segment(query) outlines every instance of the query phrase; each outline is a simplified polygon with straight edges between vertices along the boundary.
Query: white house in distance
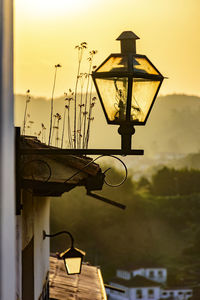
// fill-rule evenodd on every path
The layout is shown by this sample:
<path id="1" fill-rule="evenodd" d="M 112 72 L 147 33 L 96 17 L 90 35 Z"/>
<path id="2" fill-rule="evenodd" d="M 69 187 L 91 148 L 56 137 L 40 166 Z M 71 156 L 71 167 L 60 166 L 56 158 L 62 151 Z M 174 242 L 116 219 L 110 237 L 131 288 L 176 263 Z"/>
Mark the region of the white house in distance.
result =
<path id="1" fill-rule="evenodd" d="M 133 269 L 129 271 L 125 270 L 117 270 L 116 276 L 110 283 L 110 285 L 124 291 L 124 293 L 117 290 L 107 289 L 108 300 L 135 300 L 139 299 L 144 300 L 163 300 L 167 299 L 174 300 L 189 300 L 192 296 L 192 288 L 169 288 L 166 286 L 167 282 L 167 269 L 163 268 L 139 268 L 137 269 Z"/>

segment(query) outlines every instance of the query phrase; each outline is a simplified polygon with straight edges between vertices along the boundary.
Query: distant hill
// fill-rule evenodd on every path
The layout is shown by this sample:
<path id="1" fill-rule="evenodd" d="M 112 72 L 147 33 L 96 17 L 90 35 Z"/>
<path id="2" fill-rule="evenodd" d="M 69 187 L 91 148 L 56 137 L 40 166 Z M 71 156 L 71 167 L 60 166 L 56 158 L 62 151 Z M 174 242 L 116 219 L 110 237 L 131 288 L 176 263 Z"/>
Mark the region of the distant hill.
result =
<path id="1" fill-rule="evenodd" d="M 151 156 L 162 152 L 187 154 L 193 152 L 198 152 L 200 149 L 200 141 L 199 137 L 200 131 L 200 123 L 199 119 L 200 111 L 200 97 L 194 96 L 173 94 L 173 95 L 162 96 L 158 97 L 145 127 L 136 126 L 136 132 L 133 138 L 133 148 L 143 148 L 147 156 Z M 101 108 L 99 102 L 94 109 L 94 115 L 95 119 L 92 124 L 91 139 L 91 147 L 98 147 L 107 148 L 120 147 L 120 137 L 117 131 L 117 126 L 109 126 L 107 125 Z M 30 119 L 35 122 L 33 126 L 32 133 L 41 130 L 41 123 L 44 123 L 48 130 L 49 127 L 50 105 L 50 101 L 44 98 L 35 98 L 33 97 L 29 105 Z M 25 95 L 15 95 L 15 122 L 17 126 L 22 125 L 25 106 Z M 64 97 L 54 99 L 54 113 L 58 112 L 63 116 L 64 104 Z M 107 134 L 105 135 L 105 130 Z"/>
<path id="2" fill-rule="evenodd" d="M 199 137 L 200 131 L 200 123 L 199 119 L 200 109 L 200 98 L 195 96 L 181 95 L 168 95 L 163 97 L 159 97 L 154 107 L 147 124 L 146 128 L 139 128 L 135 139 L 137 143 L 143 144 L 145 149 L 149 152 L 153 153 L 160 152 L 186 153 L 197 152 L 200 148 L 200 141 Z"/>

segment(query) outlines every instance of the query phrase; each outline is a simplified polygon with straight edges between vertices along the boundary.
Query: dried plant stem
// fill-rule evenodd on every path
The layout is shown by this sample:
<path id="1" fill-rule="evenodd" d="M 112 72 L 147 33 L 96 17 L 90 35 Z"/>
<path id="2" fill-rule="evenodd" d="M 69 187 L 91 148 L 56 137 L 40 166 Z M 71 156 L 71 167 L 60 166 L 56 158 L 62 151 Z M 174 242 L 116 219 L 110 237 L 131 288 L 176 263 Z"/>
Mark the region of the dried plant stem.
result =
<path id="1" fill-rule="evenodd" d="M 77 102 L 77 90 L 79 78 L 80 68 L 82 58 L 81 56 L 81 59 L 79 58 L 78 68 L 76 81 L 75 88 L 74 106 L 74 149 L 76 149 L 76 121 L 77 123 L 76 118 Z"/>
<path id="2" fill-rule="evenodd" d="M 55 142 L 55 146 L 58 147 L 59 135 L 59 120 L 57 120 L 56 133 Z"/>
<path id="3" fill-rule="evenodd" d="M 61 144 L 61 148 L 63 148 L 63 144 L 64 136 L 65 126 L 66 112 L 66 106 L 64 109 L 63 125 L 62 134 Z"/>
<path id="4" fill-rule="evenodd" d="M 84 117 L 84 121 L 83 138 L 83 143 L 82 147 L 83 149 L 86 148 L 87 133 L 86 129 L 88 109 L 88 102 L 87 104 L 88 100 L 89 86 L 90 81 L 90 77 L 92 66 L 93 59 L 94 55 L 98 52 L 95 50 L 93 50 L 89 52 L 89 59 L 88 57 L 89 65 L 88 78 L 86 92 L 85 101 L 84 105 L 85 105 Z M 89 106 L 91 104 L 90 102 Z M 90 110 L 90 107 L 89 108 Z"/>
<path id="5" fill-rule="evenodd" d="M 85 144 L 86 130 L 87 112 L 88 114 L 87 110 L 87 106 L 88 94 L 89 89 L 90 75 L 92 65 L 92 61 L 91 60 L 89 67 L 88 77 L 87 84 L 85 99 L 84 108 L 85 106 L 84 115 L 84 123 L 83 127 L 84 125 L 83 132 L 83 146 L 81 147 L 85 148 Z"/>
<path id="6" fill-rule="evenodd" d="M 80 75 L 81 79 L 81 94 L 80 98 L 79 111 L 79 115 L 78 122 L 79 120 L 78 127 L 78 148 L 81 148 L 81 144 L 82 132 L 82 109 L 84 105 L 83 102 L 83 91 L 84 83 L 85 75 L 87 74 L 82 74 Z"/>
<path id="7" fill-rule="evenodd" d="M 77 123 L 77 92 L 78 84 L 80 76 L 80 68 L 83 56 L 83 50 L 87 48 L 87 44 L 86 42 L 82 42 L 81 44 L 75 47 L 76 48 L 78 49 L 78 67 L 76 80 L 75 89 L 74 106 L 74 140 L 73 138 L 74 145 L 74 149 L 76 149 L 77 145 L 77 135 L 76 137 L 77 131 L 76 127 Z"/>
<path id="8" fill-rule="evenodd" d="M 54 119 L 53 128 L 51 139 L 51 142 L 53 142 L 54 133 L 55 129 L 56 115 L 54 115 Z"/>
<path id="9" fill-rule="evenodd" d="M 27 110 L 27 106 L 28 104 L 26 100 L 26 102 L 24 116 L 23 126 L 22 135 L 25 135 L 26 119 Z"/>
<path id="10" fill-rule="evenodd" d="M 46 130 L 42 129 L 42 143 L 46 143 L 45 131 Z"/>
<path id="11" fill-rule="evenodd" d="M 68 117 L 67 115 L 68 119 L 68 140 L 70 148 L 74 147 L 73 146 L 73 144 L 71 132 L 70 117 L 70 109 L 68 109 Z"/>
<path id="12" fill-rule="evenodd" d="M 51 143 L 51 137 L 52 127 L 53 111 L 53 100 L 55 88 L 56 78 L 57 72 L 57 68 L 55 68 L 54 79 L 52 91 L 51 104 L 51 110 L 50 125 L 49 136 L 49 140 L 48 145 L 52 144 Z"/>
<path id="13" fill-rule="evenodd" d="M 26 102 L 24 114 L 24 119 L 23 124 L 22 135 L 25 135 L 26 124 L 27 118 L 27 110 L 28 104 L 30 101 L 31 97 L 29 95 L 30 91 L 29 88 L 26 92 Z"/>
<path id="14" fill-rule="evenodd" d="M 53 113 L 53 102 L 55 87 L 56 82 L 57 70 L 58 66 L 60 69 L 61 65 L 60 64 L 56 64 L 58 65 L 55 65 L 55 69 L 54 78 L 52 91 L 51 102 L 51 109 L 50 122 L 49 137 L 48 145 L 52 144 L 51 143 L 51 135 L 52 129 Z"/>
<path id="15" fill-rule="evenodd" d="M 91 120 L 92 116 L 92 110 L 94 106 L 94 101 L 92 104 L 92 81 L 91 84 L 90 95 L 89 108 L 89 112 L 88 119 L 87 130 L 86 134 L 85 147 L 87 150 L 88 146 L 89 136 L 90 130 L 90 126 L 92 119 Z"/>

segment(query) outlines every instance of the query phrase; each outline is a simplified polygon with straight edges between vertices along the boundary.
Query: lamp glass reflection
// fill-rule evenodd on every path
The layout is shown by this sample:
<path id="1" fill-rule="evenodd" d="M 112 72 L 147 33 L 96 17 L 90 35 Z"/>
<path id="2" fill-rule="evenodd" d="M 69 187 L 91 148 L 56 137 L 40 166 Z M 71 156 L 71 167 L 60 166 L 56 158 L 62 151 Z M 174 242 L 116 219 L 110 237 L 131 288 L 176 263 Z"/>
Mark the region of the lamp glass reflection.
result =
<path id="1" fill-rule="evenodd" d="M 158 88 L 159 88 L 160 82 L 161 81 L 154 81 L 142 78 L 134 78 L 133 81 L 132 97 L 131 110 L 131 120 L 137 122 L 144 122 L 150 109 L 153 100 Z"/>
<path id="2" fill-rule="evenodd" d="M 114 121 L 120 121 L 125 120 L 126 116 L 126 104 L 127 100 L 128 82 L 128 78 L 126 77 L 119 78 L 117 77 L 112 77 L 110 78 L 96 78 L 96 82 L 98 86 L 101 96 L 107 117 L 107 120 L 111 122 Z"/>
<path id="3" fill-rule="evenodd" d="M 72 274 L 79 274 L 80 272 L 82 260 L 80 257 L 73 257 L 71 258 L 66 258 L 64 259 L 65 265 L 67 272 L 69 275 Z"/>
<path id="4" fill-rule="evenodd" d="M 81 270 L 82 262 L 84 255 L 85 257 L 85 252 L 82 251 L 82 250 L 75 248 L 72 245 L 72 247 L 68 249 L 64 252 L 60 254 L 60 258 L 64 260 L 64 265 L 65 263 L 66 270 L 69 275 L 76 274 L 80 274 Z"/>
<path id="5" fill-rule="evenodd" d="M 97 73 L 102 72 L 127 72 L 128 70 L 128 60 L 127 56 L 124 56 L 120 55 L 118 56 L 111 56 L 103 65 L 98 68 Z"/>
<path id="6" fill-rule="evenodd" d="M 158 71 L 155 68 L 146 58 L 138 57 L 133 57 L 133 71 L 137 73 L 150 74 L 155 75 L 159 75 Z"/>

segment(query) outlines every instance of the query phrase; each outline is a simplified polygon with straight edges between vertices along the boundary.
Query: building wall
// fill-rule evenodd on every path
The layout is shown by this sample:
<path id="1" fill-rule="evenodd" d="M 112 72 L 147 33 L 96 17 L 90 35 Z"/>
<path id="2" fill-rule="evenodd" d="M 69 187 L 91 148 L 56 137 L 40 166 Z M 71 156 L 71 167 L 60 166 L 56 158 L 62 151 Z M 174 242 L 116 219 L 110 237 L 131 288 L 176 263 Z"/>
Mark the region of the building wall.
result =
<path id="1" fill-rule="evenodd" d="M 131 279 L 131 272 L 130 272 L 123 270 L 117 270 L 116 275 L 118 276 L 116 277 L 122 278 L 127 280 Z"/>
<path id="2" fill-rule="evenodd" d="M 42 230 L 45 230 L 49 234 L 49 227 L 50 199 L 42 197 L 42 198 L 38 197 L 34 199 L 34 256 L 35 260 L 34 267 L 34 271 L 35 293 L 35 300 L 38 300 L 41 295 L 43 289 L 45 289 L 48 280 L 49 262 L 49 254 L 50 256 L 49 250 L 50 240 L 48 239 L 43 240 Z"/>
<path id="3" fill-rule="evenodd" d="M 23 191 L 22 196 L 22 200 L 23 208 L 21 214 L 21 216 L 17 216 L 17 243 L 18 247 L 17 251 L 18 255 L 17 260 L 17 278 L 19 277 L 17 284 L 17 291 L 20 299 L 26 298 L 24 299 L 26 300 L 28 296 L 26 296 L 29 291 L 22 291 L 23 287 L 23 283 L 27 285 L 26 280 L 26 275 L 29 276 L 28 283 L 30 287 L 30 299 L 38 300 L 39 299 L 43 299 L 47 291 L 48 278 L 49 266 L 49 239 L 43 240 L 43 230 L 45 230 L 48 234 L 49 230 L 49 223 L 50 203 L 50 199 L 43 197 L 33 197 L 31 193 L 27 191 Z M 31 266 L 31 262 L 33 262 L 33 267 L 32 274 L 28 271 L 24 265 L 23 257 L 25 257 L 25 262 Z M 31 247 L 33 247 L 32 251 L 31 251 L 28 258 L 24 254 Z M 28 274 L 22 274 L 24 270 Z M 34 281 L 31 284 L 30 281 Z M 34 256 L 31 258 L 30 256 Z"/>
<path id="4" fill-rule="evenodd" d="M 120 293 L 112 290 L 113 291 L 107 292 L 108 298 L 108 300 L 129 300 L 129 297 L 127 297 Z"/>
<path id="5" fill-rule="evenodd" d="M 135 270 L 131 272 L 133 277 L 137 275 L 144 276 L 145 278 L 145 269 L 141 268 L 142 269 Z"/>
<path id="6" fill-rule="evenodd" d="M 119 270 L 118 269 L 116 273 L 117 277 L 122 278 L 128 280 L 132 278 L 130 277 L 134 277 L 137 275 L 139 275 L 147 278 L 157 282 L 164 283 L 167 281 L 167 270 L 163 268 L 144 268 L 146 269 L 141 268 L 133 271 Z"/>
<path id="7" fill-rule="evenodd" d="M 142 288 L 130 288 L 130 300 L 138 300 L 136 299 L 145 300 L 156 300 L 160 299 L 160 287 L 144 287 Z M 142 296 L 138 297 L 139 295 L 138 291 L 141 291 L 141 295 Z M 153 291 L 153 293 L 150 293 L 150 291 Z"/>
<path id="8" fill-rule="evenodd" d="M 164 268 L 144 268 L 146 269 L 141 269 L 132 271 L 132 275 L 134 276 L 139 275 L 143 276 L 149 279 L 157 282 L 164 283 L 167 281 L 167 270 Z"/>
<path id="9" fill-rule="evenodd" d="M 13 4 L 12 0 L 0 0 L 0 300 L 12 300 L 16 299 L 15 288 L 15 274 L 16 276 L 15 267 L 15 208 L 14 185 L 15 176 L 14 171 L 14 136 L 13 113 Z"/>
<path id="10" fill-rule="evenodd" d="M 160 298 L 160 287 L 156 287 L 150 288 L 152 287 L 133 288 L 129 288 L 113 283 L 111 283 L 111 285 L 125 290 L 126 291 L 125 293 L 121 293 L 117 291 L 113 290 L 107 290 L 107 294 L 109 295 L 109 299 L 114 300 L 139 300 L 137 299 L 144 300 L 159 300 Z M 139 292 L 140 290 L 141 294 L 137 293 L 138 290 Z M 153 293 L 148 293 L 151 291 L 153 291 Z"/>
<path id="11" fill-rule="evenodd" d="M 159 300 L 160 298 L 164 299 L 168 299 L 169 297 L 173 297 L 177 300 L 189 300 L 193 293 L 192 289 L 183 288 L 175 289 L 163 289 L 159 287 L 149 287 L 135 288 L 127 287 L 111 282 L 110 284 L 115 287 L 125 290 L 127 292 L 123 293 L 123 294 L 117 291 L 113 290 L 107 290 L 107 294 L 109 295 L 109 299 L 114 300 L 114 299 L 119 300 L 138 300 L 136 299 L 145 300 Z M 132 271 L 132 275 L 133 277 L 137 275 L 143 276 L 152 280 L 159 282 L 159 281 L 165 283 L 167 280 L 167 270 L 163 268 L 157 268 L 141 269 L 143 268 L 136 270 Z M 122 270 L 117 270 L 117 277 L 125 279 L 129 279 L 130 272 Z M 162 272 L 162 277 L 160 277 L 160 272 Z"/>
<path id="12" fill-rule="evenodd" d="M 173 290 L 167 289 L 169 290 L 163 290 L 161 291 L 161 295 L 163 299 L 167 299 L 171 296 L 175 297 L 175 299 L 180 300 L 186 300 L 191 298 L 192 294 L 192 289 L 175 289 L 177 290 L 171 289 Z"/>
<path id="13" fill-rule="evenodd" d="M 22 261 L 22 219 L 20 215 L 16 216 L 16 293 L 17 299 L 22 299 Z"/>
<path id="14" fill-rule="evenodd" d="M 125 290 L 125 293 L 121 293 L 121 292 L 109 289 L 106 289 L 106 294 L 107 292 L 108 298 L 110 300 L 129 300 L 129 288 L 112 282 L 111 281 L 110 285 L 115 287 L 121 289 Z"/>

